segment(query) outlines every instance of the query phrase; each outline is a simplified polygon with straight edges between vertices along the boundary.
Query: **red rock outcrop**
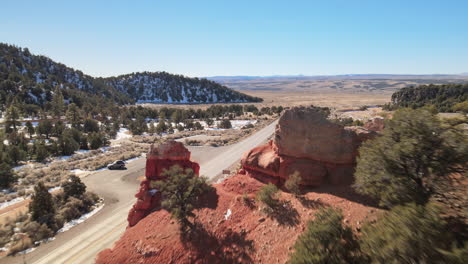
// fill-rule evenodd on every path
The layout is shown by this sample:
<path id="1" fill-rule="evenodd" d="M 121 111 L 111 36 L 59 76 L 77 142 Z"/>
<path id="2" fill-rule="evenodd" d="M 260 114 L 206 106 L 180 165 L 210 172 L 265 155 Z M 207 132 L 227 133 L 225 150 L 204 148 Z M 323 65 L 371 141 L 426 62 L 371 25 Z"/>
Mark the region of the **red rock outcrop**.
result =
<path id="1" fill-rule="evenodd" d="M 266 215 L 259 207 L 254 198 L 258 191 L 265 184 L 245 175 L 235 175 L 218 184 L 214 184 L 218 201 L 214 209 L 210 206 L 195 211 L 198 227 L 191 239 L 184 239 L 178 224 L 165 209 L 154 212 L 143 219 L 136 225 L 127 229 L 118 241 L 114 244 L 112 249 L 107 249 L 98 254 L 95 264 L 111 264 L 134 263 L 148 264 L 159 263 L 197 264 L 254 263 L 287 263 L 298 236 L 305 231 L 308 221 L 313 219 L 316 211 L 323 207 L 330 206 L 341 209 L 345 218 L 345 224 L 354 229 L 359 228 L 362 222 L 376 219 L 381 211 L 366 204 L 367 200 L 363 197 L 357 196 L 349 186 L 321 186 L 312 191 L 305 194 L 301 200 L 295 198 L 292 194 L 281 192 L 279 199 L 289 205 L 273 216 Z M 246 203 L 246 196 L 250 202 Z"/>
<path id="2" fill-rule="evenodd" d="M 364 128 L 377 132 L 382 132 L 385 126 L 384 121 L 385 120 L 381 117 L 375 117 L 364 124 Z"/>
<path id="3" fill-rule="evenodd" d="M 182 143 L 174 141 L 169 141 L 155 147 L 151 146 L 150 152 L 147 154 L 146 169 L 145 175 L 146 179 L 140 183 L 140 191 L 134 196 L 139 199 L 133 206 L 129 213 L 127 220 L 128 220 L 129 226 L 133 226 L 155 209 L 159 208 L 161 197 L 157 190 L 153 186 L 152 182 L 164 180 L 163 171 L 173 166 L 177 165 L 185 169 L 189 168 L 194 171 L 195 175 L 199 175 L 199 166 L 197 163 L 190 161 L 190 152 L 186 149 Z"/>
<path id="4" fill-rule="evenodd" d="M 326 181 L 332 184 L 350 184 L 353 180 L 353 173 L 358 149 L 362 142 L 375 137 L 376 133 L 362 127 L 346 127 L 330 122 L 320 113 L 311 108 L 296 107 L 285 111 L 281 117 L 276 128 L 274 140 L 265 145 L 257 147 L 244 154 L 241 163 L 245 172 L 251 176 L 263 181 L 281 185 L 294 173 L 299 173 L 302 178 L 301 186 L 318 186 Z"/>

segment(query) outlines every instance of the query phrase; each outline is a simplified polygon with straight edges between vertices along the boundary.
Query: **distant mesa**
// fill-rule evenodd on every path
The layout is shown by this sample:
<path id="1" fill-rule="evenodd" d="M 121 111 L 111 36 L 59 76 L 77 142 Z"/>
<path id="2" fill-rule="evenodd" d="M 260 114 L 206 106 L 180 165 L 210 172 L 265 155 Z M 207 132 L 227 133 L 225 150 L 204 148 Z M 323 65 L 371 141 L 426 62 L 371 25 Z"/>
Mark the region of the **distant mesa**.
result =
<path id="1" fill-rule="evenodd" d="M 244 154 L 241 161 L 243 168 L 242 172 L 264 182 L 270 182 L 280 186 L 294 173 L 299 173 L 302 178 L 301 186 L 318 186 L 324 183 L 339 184 L 352 184 L 355 164 L 359 146 L 365 141 L 376 136 L 377 132 L 361 127 L 345 127 L 331 122 L 322 114 L 311 108 L 296 107 L 285 111 L 279 120 L 273 140 L 265 145 L 257 147 Z M 378 124 L 374 130 L 379 129 Z"/>

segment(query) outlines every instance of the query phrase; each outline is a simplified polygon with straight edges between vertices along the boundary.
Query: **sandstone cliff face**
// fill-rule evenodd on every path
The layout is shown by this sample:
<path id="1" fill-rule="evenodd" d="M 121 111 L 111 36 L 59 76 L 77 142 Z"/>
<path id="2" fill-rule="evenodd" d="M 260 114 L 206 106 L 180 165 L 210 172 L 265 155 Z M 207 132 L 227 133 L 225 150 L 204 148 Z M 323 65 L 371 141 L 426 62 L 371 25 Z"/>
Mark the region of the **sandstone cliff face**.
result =
<path id="1" fill-rule="evenodd" d="M 297 107 L 285 111 L 281 117 L 276 128 L 274 140 L 265 145 L 255 148 L 244 154 L 241 162 L 245 172 L 251 176 L 263 181 L 281 185 L 294 173 L 299 173 L 302 178 L 302 186 L 318 186 L 326 182 L 333 184 L 350 184 L 353 180 L 353 173 L 358 149 L 362 142 L 376 136 L 376 132 L 360 127 L 345 127 L 333 123 L 328 120 L 320 113 L 311 108 L 301 108 Z"/>
<path id="2" fill-rule="evenodd" d="M 197 163 L 190 161 L 190 152 L 184 147 L 182 143 L 174 141 L 170 141 L 155 147 L 152 146 L 147 156 L 145 177 L 147 178 L 141 182 L 139 192 L 134 196 L 138 199 L 130 211 L 128 217 L 129 227 L 133 226 L 153 211 L 160 207 L 161 196 L 157 189 L 152 187 L 152 182 L 156 181 L 160 181 L 165 179 L 162 173 L 167 169 L 175 165 L 181 166 L 183 169 L 189 168 L 194 171 L 195 175 L 199 175 L 199 166 Z"/>

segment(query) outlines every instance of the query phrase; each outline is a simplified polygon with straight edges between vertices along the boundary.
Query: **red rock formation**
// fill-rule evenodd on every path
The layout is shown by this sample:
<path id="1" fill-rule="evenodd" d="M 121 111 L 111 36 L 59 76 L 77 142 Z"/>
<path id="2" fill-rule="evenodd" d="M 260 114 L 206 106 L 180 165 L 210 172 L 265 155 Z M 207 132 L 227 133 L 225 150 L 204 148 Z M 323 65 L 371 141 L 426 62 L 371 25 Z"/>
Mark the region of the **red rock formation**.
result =
<path id="1" fill-rule="evenodd" d="M 362 142 L 376 136 L 376 132 L 360 127 L 344 127 L 330 122 L 320 113 L 315 111 L 311 108 L 293 108 L 284 112 L 279 121 L 275 133 L 274 140 L 265 145 L 257 147 L 244 154 L 241 163 L 245 172 L 249 175 L 262 181 L 281 185 L 294 173 L 299 173 L 302 178 L 301 186 L 318 186 L 326 181 L 332 184 L 350 184 L 353 180 L 353 174 L 358 148 Z"/>
<path id="2" fill-rule="evenodd" d="M 145 180 L 141 182 L 139 192 L 134 196 L 138 199 L 130 211 L 128 217 L 129 226 L 133 226 L 155 209 L 159 208 L 161 196 L 156 189 L 152 187 L 152 182 L 163 180 L 165 179 L 162 173 L 167 169 L 175 165 L 181 166 L 183 169 L 191 168 L 197 176 L 199 173 L 199 166 L 197 163 L 190 161 L 190 152 L 186 149 L 182 143 L 174 141 L 168 141 L 156 147 L 152 146 L 147 156 L 145 177 L 146 176 Z"/>
<path id="3" fill-rule="evenodd" d="M 214 208 L 206 207 L 194 211 L 199 228 L 195 232 L 190 239 L 183 239 L 179 225 L 166 210 L 160 210 L 149 215 L 132 228 L 128 228 L 118 241 L 114 244 L 112 249 L 107 249 L 98 254 L 95 264 L 110 264 L 133 263 L 149 264 L 158 263 L 198 264 L 253 263 L 287 263 L 290 258 L 290 253 L 299 235 L 304 232 L 308 222 L 313 219 L 315 212 L 325 205 L 341 209 L 345 218 L 345 224 L 353 228 L 361 228 L 360 223 L 376 219 L 380 213 L 379 209 L 365 205 L 366 199 L 357 195 L 347 186 L 322 186 L 311 192 L 306 193 L 301 200 L 295 198 L 292 194 L 280 192 L 280 199 L 289 205 L 272 217 L 265 214 L 255 206 L 254 196 L 265 184 L 245 175 L 235 175 L 218 184 L 213 184 L 219 199 Z M 245 203 L 246 197 L 251 203 Z M 227 217 L 227 211 L 232 213 Z"/>
<path id="4" fill-rule="evenodd" d="M 384 121 L 384 119 L 380 117 L 375 117 L 364 124 L 364 128 L 377 132 L 382 132 L 385 126 Z"/>

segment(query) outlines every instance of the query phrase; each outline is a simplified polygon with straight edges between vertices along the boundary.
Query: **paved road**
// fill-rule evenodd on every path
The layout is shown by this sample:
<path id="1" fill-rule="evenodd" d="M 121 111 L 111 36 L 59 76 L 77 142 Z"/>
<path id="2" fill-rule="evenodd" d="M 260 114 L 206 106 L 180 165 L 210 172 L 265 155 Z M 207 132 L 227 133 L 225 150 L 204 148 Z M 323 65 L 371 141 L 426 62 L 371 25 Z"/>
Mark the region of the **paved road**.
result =
<path id="1" fill-rule="evenodd" d="M 139 182 L 138 177 L 144 175 L 145 159 L 141 158 L 128 164 L 128 171 L 104 171 L 93 174 L 83 179 L 89 190 L 94 191 L 104 198 L 106 206 L 102 210 L 85 222 L 64 233 L 57 235 L 54 241 L 42 245 L 32 252 L 26 255 L 14 257 L 7 257 L 0 260 L 0 264 L 7 263 L 35 263 L 39 264 L 72 263 L 82 264 L 93 263 L 97 253 L 106 248 L 112 247 L 113 243 L 123 234 L 127 225 L 127 216 L 128 212 L 135 201 L 134 195 L 137 191 Z M 269 136 L 273 134 L 276 122 L 275 122 L 240 142 L 229 146 L 219 147 L 189 147 L 193 160 L 199 163 L 201 167 L 200 174 L 212 179 L 219 175 L 224 169 L 229 167 L 239 160 L 243 153 L 264 142 Z"/>

